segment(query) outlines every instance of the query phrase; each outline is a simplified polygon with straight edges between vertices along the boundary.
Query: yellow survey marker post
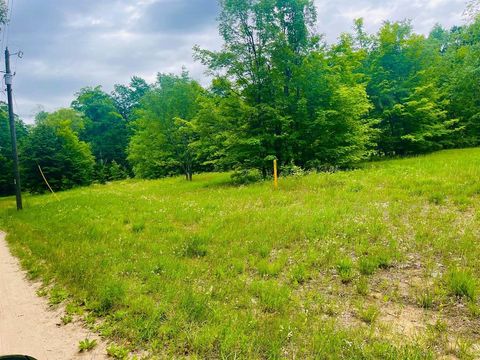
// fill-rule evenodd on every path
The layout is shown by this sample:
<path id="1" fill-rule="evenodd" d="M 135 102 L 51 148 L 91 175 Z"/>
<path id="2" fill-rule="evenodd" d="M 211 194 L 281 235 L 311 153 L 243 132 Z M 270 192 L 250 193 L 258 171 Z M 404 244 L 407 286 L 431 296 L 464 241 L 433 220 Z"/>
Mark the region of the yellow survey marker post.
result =
<path id="1" fill-rule="evenodd" d="M 274 163 L 274 187 L 276 191 L 278 188 L 278 174 L 277 161 L 275 158 Z"/>

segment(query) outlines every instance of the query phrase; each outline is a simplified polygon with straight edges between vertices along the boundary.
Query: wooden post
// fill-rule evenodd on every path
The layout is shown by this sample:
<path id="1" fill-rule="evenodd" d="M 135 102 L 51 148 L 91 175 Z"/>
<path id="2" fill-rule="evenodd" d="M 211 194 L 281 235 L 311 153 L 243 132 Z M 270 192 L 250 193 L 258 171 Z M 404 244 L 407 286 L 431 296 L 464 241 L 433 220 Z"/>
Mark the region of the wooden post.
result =
<path id="1" fill-rule="evenodd" d="M 15 121 L 15 117 L 13 109 L 12 90 L 12 82 L 13 76 L 10 69 L 10 53 L 7 46 L 5 52 L 5 63 L 6 69 L 4 78 L 7 89 L 8 108 L 12 150 L 13 162 L 14 168 L 15 182 L 16 198 L 17 210 L 23 210 L 20 178 L 19 167 L 19 160 L 18 156 L 17 143 Z"/>
<path id="2" fill-rule="evenodd" d="M 275 158 L 274 163 L 274 187 L 276 191 L 278 188 L 278 172 L 277 165 L 277 161 Z"/>

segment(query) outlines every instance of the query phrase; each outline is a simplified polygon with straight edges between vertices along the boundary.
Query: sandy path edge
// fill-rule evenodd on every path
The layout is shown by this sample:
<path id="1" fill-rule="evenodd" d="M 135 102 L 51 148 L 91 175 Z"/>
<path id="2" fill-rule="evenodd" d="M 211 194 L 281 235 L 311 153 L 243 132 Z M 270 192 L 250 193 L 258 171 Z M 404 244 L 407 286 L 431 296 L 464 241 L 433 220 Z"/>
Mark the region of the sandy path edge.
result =
<path id="1" fill-rule="evenodd" d="M 46 300 L 37 296 L 36 291 L 40 286 L 27 280 L 25 274 L 21 269 L 18 260 L 11 255 L 5 239 L 6 234 L 0 231 L 0 355 L 6 355 L 19 354 L 32 356 L 39 360 L 97 359 L 106 359 L 105 350 L 105 344 L 100 341 L 97 336 L 78 324 L 73 323 L 66 326 L 57 326 L 63 313 L 61 308 L 54 310 L 49 307 Z M 92 339 L 97 339 L 99 345 L 89 353 L 78 354 L 78 342 L 88 337 Z"/>

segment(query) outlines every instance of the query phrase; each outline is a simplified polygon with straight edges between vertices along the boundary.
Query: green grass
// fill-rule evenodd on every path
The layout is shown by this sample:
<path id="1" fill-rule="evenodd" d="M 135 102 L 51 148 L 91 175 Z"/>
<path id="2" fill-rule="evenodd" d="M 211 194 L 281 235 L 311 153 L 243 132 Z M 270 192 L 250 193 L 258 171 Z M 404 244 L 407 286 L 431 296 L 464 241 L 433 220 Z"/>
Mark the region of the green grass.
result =
<path id="1" fill-rule="evenodd" d="M 163 358 L 303 358 L 424 359 L 448 354 L 449 344 L 432 343 L 429 337 L 412 337 L 385 329 L 391 309 L 414 305 L 427 316 L 443 316 L 454 338 L 463 337 L 462 344 L 475 344 L 479 340 L 474 329 L 480 320 L 475 316 L 477 284 L 474 280 L 480 275 L 480 210 L 480 148 L 442 152 L 423 157 L 373 163 L 354 171 L 281 179 L 279 191 L 274 191 L 270 182 L 233 187 L 229 174 L 207 174 L 196 176 L 191 184 L 178 177 L 151 182 L 132 180 L 59 193 L 57 198 L 50 196 L 26 196 L 24 212 L 14 212 L 14 198 L 0 199 L 0 227 L 9 233 L 8 242 L 32 278 L 41 278 L 48 286 L 50 303 L 66 302 L 70 313 L 79 314 L 101 334 L 133 351 L 145 351 Z M 429 297 L 419 300 L 418 288 L 413 287 L 414 278 L 420 285 L 430 283 L 438 290 L 433 307 Z M 112 345 L 110 351 L 114 357 L 125 358 L 125 348 Z"/>
<path id="2" fill-rule="evenodd" d="M 477 288 L 475 279 L 471 273 L 466 271 L 455 269 L 450 272 L 447 279 L 451 294 L 460 297 L 465 297 L 471 301 L 475 301 L 476 297 Z"/>

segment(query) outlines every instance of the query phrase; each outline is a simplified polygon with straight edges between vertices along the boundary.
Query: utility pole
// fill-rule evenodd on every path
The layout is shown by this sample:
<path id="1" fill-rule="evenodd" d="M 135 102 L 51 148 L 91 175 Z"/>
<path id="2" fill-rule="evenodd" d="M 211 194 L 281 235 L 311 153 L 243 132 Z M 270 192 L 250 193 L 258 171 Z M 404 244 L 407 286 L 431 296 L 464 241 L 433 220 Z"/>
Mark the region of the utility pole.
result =
<path id="1" fill-rule="evenodd" d="M 12 89 L 13 75 L 11 74 L 10 63 L 10 53 L 7 46 L 5 53 L 5 64 L 6 68 L 5 75 L 5 81 L 7 88 L 8 107 L 9 113 L 9 121 L 11 137 L 13 160 L 14 164 L 15 182 L 16 198 L 17 210 L 23 210 L 21 188 L 20 176 L 19 171 L 19 164 L 16 132 L 14 114 L 13 108 Z"/>

